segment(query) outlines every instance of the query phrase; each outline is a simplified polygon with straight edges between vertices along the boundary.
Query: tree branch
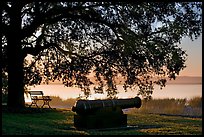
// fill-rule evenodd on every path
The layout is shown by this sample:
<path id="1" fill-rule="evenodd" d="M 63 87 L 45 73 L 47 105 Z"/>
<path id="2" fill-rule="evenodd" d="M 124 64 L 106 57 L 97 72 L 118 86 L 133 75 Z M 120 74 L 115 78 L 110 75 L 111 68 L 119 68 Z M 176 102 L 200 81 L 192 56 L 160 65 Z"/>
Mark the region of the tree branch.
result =
<path id="1" fill-rule="evenodd" d="M 0 25 L 2 25 L 1 30 L 2 30 L 2 34 L 6 36 L 7 38 L 9 31 L 9 26 L 7 24 L 3 23 Z"/>
<path id="2" fill-rule="evenodd" d="M 27 25 L 24 29 L 23 27 L 22 34 L 22 38 L 28 37 L 32 35 L 37 29 L 37 28 L 41 26 L 39 25 L 50 23 L 54 23 L 61 20 L 64 17 L 61 15 L 65 14 L 70 13 L 71 10 L 74 14 L 74 10 L 75 12 L 79 9 L 71 8 L 55 7 L 49 10 L 45 13 L 38 11 L 40 12 L 36 12 L 39 13 L 33 16 L 35 16 L 32 22 L 28 27 Z"/>
<path id="3" fill-rule="evenodd" d="M 23 50 L 24 55 L 30 54 L 34 56 L 37 56 L 40 52 L 44 50 L 52 47 L 56 47 L 57 44 L 53 43 L 49 43 L 45 44 L 43 45 L 45 46 L 37 45 L 34 47 L 25 47 Z"/>
<path id="4" fill-rule="evenodd" d="M 2 6 L 2 10 L 5 10 L 9 15 L 10 13 L 10 8 L 4 0 L 1 4 Z"/>
<path id="5" fill-rule="evenodd" d="M 23 29 L 22 32 L 22 38 L 28 37 L 32 35 L 40 25 L 48 23 L 54 23 L 61 20 L 61 19 L 66 18 L 70 18 L 74 19 L 78 18 L 78 19 L 82 18 L 82 19 L 87 21 L 90 19 L 97 22 L 103 23 L 108 26 L 112 28 L 113 30 L 113 24 L 111 24 L 102 20 L 99 20 L 99 18 L 87 18 L 89 14 L 94 16 L 96 14 L 94 13 L 93 15 L 93 11 L 87 11 L 89 12 L 85 14 L 80 16 L 75 14 L 80 12 L 83 13 L 87 8 L 91 9 L 93 7 L 104 5 L 112 5 L 108 3 L 103 3 L 105 4 L 99 4 L 87 6 L 83 6 L 67 7 L 55 7 L 49 10 L 45 13 L 42 13 L 42 12 L 36 15 L 35 16 L 32 23 L 28 26 Z"/>

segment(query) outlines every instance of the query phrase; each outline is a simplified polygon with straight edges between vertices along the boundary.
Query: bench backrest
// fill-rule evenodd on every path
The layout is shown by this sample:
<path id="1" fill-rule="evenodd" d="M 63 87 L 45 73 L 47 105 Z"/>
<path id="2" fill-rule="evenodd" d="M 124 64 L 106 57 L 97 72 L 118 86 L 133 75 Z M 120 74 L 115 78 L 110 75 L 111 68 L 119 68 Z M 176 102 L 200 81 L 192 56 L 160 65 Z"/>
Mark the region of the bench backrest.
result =
<path id="1" fill-rule="evenodd" d="M 29 91 L 29 94 L 32 96 L 42 95 L 43 97 L 43 91 Z"/>

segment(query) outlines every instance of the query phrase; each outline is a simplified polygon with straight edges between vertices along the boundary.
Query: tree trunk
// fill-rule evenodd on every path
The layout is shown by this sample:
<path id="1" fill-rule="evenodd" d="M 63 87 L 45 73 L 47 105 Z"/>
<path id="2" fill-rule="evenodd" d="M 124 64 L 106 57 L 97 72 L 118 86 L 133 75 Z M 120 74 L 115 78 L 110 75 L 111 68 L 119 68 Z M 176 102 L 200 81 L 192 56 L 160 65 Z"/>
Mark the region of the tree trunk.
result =
<path id="1" fill-rule="evenodd" d="M 13 52 L 12 57 L 11 54 L 8 54 L 9 61 L 8 62 L 8 100 L 7 104 L 9 108 L 23 108 L 25 107 L 24 92 L 24 81 L 23 64 L 23 60 L 24 60 L 18 52 Z M 13 41 L 12 43 L 14 43 Z"/>
<path id="2" fill-rule="evenodd" d="M 24 73 L 23 69 L 24 57 L 22 50 L 21 43 L 21 7 L 20 9 L 18 3 L 15 3 L 17 4 L 13 6 L 11 10 L 13 10 L 10 15 L 10 28 L 7 39 L 8 64 L 8 100 L 7 104 L 9 108 L 23 108 L 25 107 L 24 92 Z"/>

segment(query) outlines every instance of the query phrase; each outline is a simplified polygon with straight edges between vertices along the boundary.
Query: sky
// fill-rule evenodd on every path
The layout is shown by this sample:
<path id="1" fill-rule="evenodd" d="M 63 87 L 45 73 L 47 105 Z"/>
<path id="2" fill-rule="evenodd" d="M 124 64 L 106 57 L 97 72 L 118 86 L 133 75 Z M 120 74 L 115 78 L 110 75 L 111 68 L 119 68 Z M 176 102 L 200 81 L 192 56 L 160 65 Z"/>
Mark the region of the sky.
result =
<path id="1" fill-rule="evenodd" d="M 184 38 L 181 43 L 180 46 L 183 50 L 185 50 L 188 56 L 187 55 L 186 65 L 187 67 L 183 70 L 181 71 L 179 76 L 201 76 L 202 78 L 202 35 L 196 40 L 192 41 L 188 38 Z M 173 97 L 177 98 L 185 96 L 189 97 L 193 97 L 198 94 L 202 96 L 202 87 L 199 85 L 188 85 L 177 87 L 180 85 L 173 85 L 175 86 L 167 85 L 168 88 L 164 88 L 163 90 L 154 91 L 153 97 L 155 98 L 160 97 L 162 98 L 163 96 L 166 97 L 166 96 L 171 98 Z M 79 96 L 80 90 L 81 89 L 66 88 L 62 85 L 58 85 L 56 86 L 61 86 L 61 90 L 59 87 L 54 87 L 51 85 L 42 85 L 40 86 L 36 86 L 34 89 L 32 86 L 31 90 L 43 90 L 47 95 L 58 96 L 62 98 L 64 97 L 66 100 L 69 96 L 69 98 L 73 96 L 74 98 Z M 122 94 L 123 97 L 135 95 L 135 94 L 131 92 L 130 95 L 124 95 Z M 97 96 L 92 95 L 90 99 L 94 99 L 94 97 L 101 98 L 96 95 Z M 31 101 L 29 99 L 25 97 L 27 103 Z M 185 91 L 185 94 L 178 92 L 176 91 Z M 48 86 L 43 88 L 42 86 Z M 58 91 L 60 92 L 56 92 L 56 89 Z M 70 92 L 66 92 L 69 90 L 70 90 Z M 62 91 L 64 90 L 65 92 Z M 174 92 L 176 93 L 171 93 Z M 70 93 L 71 91 L 71 95 Z"/>
<path id="2" fill-rule="evenodd" d="M 202 78 L 202 34 L 197 40 L 191 41 L 190 38 L 186 37 L 188 38 L 183 38 L 182 43 L 181 41 L 180 47 L 184 50 L 185 50 L 188 56 L 187 57 L 186 63 L 185 63 L 187 67 L 180 72 L 179 76 L 201 76 Z"/>
<path id="3" fill-rule="evenodd" d="M 187 56 L 188 54 L 185 64 L 187 67 L 180 71 L 179 77 L 180 76 L 201 76 L 202 78 L 202 35 L 197 39 L 193 41 L 189 39 L 191 38 L 186 37 L 185 39 L 184 37 L 180 45 L 179 45 L 185 52 L 186 50 Z M 30 56 L 29 58 L 31 58 Z"/>

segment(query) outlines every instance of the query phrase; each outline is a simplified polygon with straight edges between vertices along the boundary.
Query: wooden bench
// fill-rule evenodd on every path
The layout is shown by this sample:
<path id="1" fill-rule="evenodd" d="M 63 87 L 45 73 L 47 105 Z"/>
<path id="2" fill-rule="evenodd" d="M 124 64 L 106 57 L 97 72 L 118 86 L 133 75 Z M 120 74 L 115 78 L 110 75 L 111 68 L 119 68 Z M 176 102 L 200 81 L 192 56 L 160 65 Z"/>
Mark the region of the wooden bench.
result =
<path id="1" fill-rule="evenodd" d="M 43 91 L 29 91 L 28 94 L 29 92 L 32 102 L 29 107 L 31 107 L 33 105 L 37 107 L 38 107 L 37 102 L 41 100 L 43 101 L 43 105 L 41 107 L 42 109 L 44 105 L 48 105 L 49 107 L 50 108 L 51 108 L 49 104 L 49 103 L 52 99 L 51 100 L 50 96 L 44 96 L 44 95 Z"/>

